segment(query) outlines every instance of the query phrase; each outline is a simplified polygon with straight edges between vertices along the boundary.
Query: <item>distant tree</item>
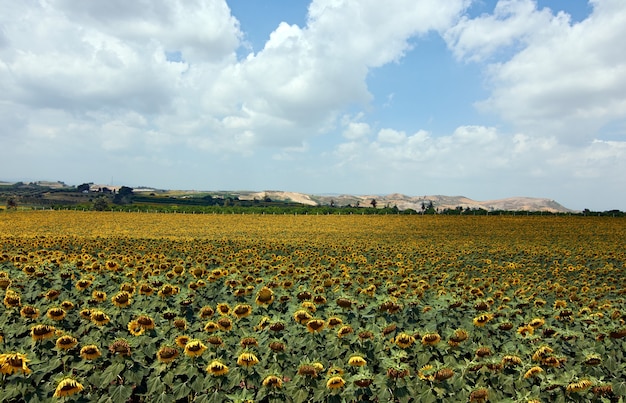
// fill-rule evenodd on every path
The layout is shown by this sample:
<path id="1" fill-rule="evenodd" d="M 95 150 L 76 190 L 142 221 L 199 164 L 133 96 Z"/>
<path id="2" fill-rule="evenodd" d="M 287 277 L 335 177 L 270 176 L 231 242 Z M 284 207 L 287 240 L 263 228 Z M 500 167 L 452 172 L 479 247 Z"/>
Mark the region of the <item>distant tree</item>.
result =
<path id="1" fill-rule="evenodd" d="M 7 209 L 17 209 L 17 205 L 18 205 L 17 201 L 15 197 L 9 197 L 7 200 L 6 205 Z"/>
<path id="2" fill-rule="evenodd" d="M 93 205 L 93 210 L 98 211 L 103 211 L 108 209 L 108 203 L 105 197 L 100 197 L 96 199 Z"/>
<path id="3" fill-rule="evenodd" d="M 130 187 L 124 186 L 123 186 L 119 189 L 118 194 L 119 195 L 123 197 L 128 196 L 132 196 L 133 194 L 134 189 Z"/>
<path id="4" fill-rule="evenodd" d="M 330 202 L 330 207 L 335 207 L 335 202 L 332 198 Z"/>
<path id="5" fill-rule="evenodd" d="M 374 199 L 372 199 L 370 203 L 374 209 L 375 207 L 376 209 L 377 203 L 378 202 Z"/>
<path id="6" fill-rule="evenodd" d="M 90 185 L 88 183 L 84 183 L 78 186 L 77 186 L 76 190 L 79 192 L 88 192 L 90 189 Z"/>

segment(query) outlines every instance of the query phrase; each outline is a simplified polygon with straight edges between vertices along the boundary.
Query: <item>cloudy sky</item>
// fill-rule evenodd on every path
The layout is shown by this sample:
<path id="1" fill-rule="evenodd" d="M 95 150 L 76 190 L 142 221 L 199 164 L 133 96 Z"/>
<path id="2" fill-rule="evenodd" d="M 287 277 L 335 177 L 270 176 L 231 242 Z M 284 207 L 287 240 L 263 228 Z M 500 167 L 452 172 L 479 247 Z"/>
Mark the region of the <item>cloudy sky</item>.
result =
<path id="1" fill-rule="evenodd" d="M 573 209 L 626 210 L 626 7 L 624 0 L 180 0 L 0 0 L 0 181 L 60 180 L 75 185 L 85 182 L 165 188 L 215 190 L 281 190 L 311 193 L 462 195 L 479 200 L 520 196 L 547 197 Z"/>

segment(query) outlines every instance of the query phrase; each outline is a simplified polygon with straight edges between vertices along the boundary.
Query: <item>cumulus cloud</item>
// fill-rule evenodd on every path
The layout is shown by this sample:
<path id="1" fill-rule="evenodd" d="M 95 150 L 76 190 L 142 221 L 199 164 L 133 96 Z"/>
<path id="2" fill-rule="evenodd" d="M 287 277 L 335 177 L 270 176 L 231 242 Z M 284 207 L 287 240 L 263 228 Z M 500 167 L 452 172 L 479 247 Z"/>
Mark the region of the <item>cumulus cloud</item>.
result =
<path id="1" fill-rule="evenodd" d="M 536 2 L 529 0 L 499 0 L 493 15 L 485 15 L 473 19 L 465 18 L 445 33 L 449 46 L 458 58 L 470 61 L 492 60 L 486 71 L 491 90 L 490 96 L 476 105 L 483 111 L 494 111 L 521 130 L 540 135 L 555 135 L 565 142 L 590 142 L 599 129 L 613 120 L 626 118 L 626 53 L 617 51 L 626 35 L 626 8 L 621 0 L 592 0 L 593 11 L 589 17 L 579 23 L 572 24 L 568 15 L 562 12 L 555 14 L 549 9 L 537 9 Z M 496 57 L 499 51 L 505 52 L 504 56 Z"/>
<path id="2" fill-rule="evenodd" d="M 67 114 L 67 120 L 91 129 L 94 147 L 121 149 L 144 142 L 169 144 L 178 142 L 205 150 L 249 153 L 256 146 L 281 147 L 299 147 L 308 139 L 333 127 L 344 108 L 354 104 L 365 105 L 372 99 L 366 84 L 369 69 L 400 59 L 408 49 L 409 38 L 435 30 L 443 30 L 455 20 L 466 5 L 464 0 L 454 0 L 449 2 L 396 0 L 386 3 L 386 13 L 380 13 L 380 3 L 372 0 L 360 2 L 316 0 L 310 4 L 306 27 L 281 23 L 271 34 L 262 50 L 239 59 L 235 56 L 242 45 L 243 32 L 224 0 L 198 1 L 139 1 L 75 2 L 67 0 L 41 0 L 28 2 L 14 2 L 7 6 L 0 18 L 2 28 L 0 52 L 1 100 L 25 106 L 34 120 L 43 121 L 44 110 L 53 109 Z M 129 112 L 143 116 L 142 124 L 117 124 L 117 115 Z M 66 131 L 67 126 L 55 126 L 49 130 Z M 125 134 L 111 135 L 112 127 Z"/>

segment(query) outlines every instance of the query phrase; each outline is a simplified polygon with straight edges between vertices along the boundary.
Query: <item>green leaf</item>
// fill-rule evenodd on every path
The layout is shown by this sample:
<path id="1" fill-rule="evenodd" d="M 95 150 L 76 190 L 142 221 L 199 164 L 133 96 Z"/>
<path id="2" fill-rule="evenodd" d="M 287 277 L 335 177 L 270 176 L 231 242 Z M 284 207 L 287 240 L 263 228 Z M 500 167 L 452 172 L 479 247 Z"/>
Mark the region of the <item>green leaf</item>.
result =
<path id="1" fill-rule="evenodd" d="M 124 370 L 123 377 L 126 381 L 137 385 L 142 383 L 144 376 L 144 371 L 133 368 L 131 369 Z"/>
<path id="2" fill-rule="evenodd" d="M 165 390 L 165 385 L 160 378 L 160 377 L 157 376 L 153 376 L 148 379 L 147 384 L 147 391 L 148 395 L 153 396 L 162 394 Z"/>
<path id="3" fill-rule="evenodd" d="M 175 399 L 178 400 L 189 395 L 191 391 L 191 389 L 187 384 L 185 381 L 184 383 L 180 383 L 174 386 L 173 391 Z"/>
<path id="4" fill-rule="evenodd" d="M 116 385 L 109 388 L 109 392 L 110 396 L 112 402 L 117 403 L 123 403 L 127 401 L 133 393 L 133 389 L 131 386 L 120 384 L 121 385 Z"/>
<path id="5" fill-rule="evenodd" d="M 116 379 L 116 378 L 122 371 L 125 367 L 125 364 L 121 362 L 114 362 L 108 367 L 104 370 L 100 377 L 100 382 L 98 383 L 105 385 L 110 383 Z"/>

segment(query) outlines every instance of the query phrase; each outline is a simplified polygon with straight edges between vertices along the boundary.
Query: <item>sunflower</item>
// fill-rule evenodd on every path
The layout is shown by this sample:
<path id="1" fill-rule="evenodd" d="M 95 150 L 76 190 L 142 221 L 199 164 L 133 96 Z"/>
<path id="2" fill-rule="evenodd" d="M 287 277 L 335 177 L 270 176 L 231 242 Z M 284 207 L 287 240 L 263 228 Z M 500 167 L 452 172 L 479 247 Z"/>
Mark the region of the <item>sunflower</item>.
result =
<path id="1" fill-rule="evenodd" d="M 144 329 L 137 320 L 132 320 L 134 321 L 129 322 L 127 326 L 129 332 L 134 336 L 138 336 L 142 335 L 145 331 L 145 327 Z"/>
<path id="2" fill-rule="evenodd" d="M 263 330 L 271 323 L 271 319 L 269 317 L 265 316 L 263 317 L 262 317 L 258 324 L 254 329 L 257 330 Z"/>
<path id="3" fill-rule="evenodd" d="M 65 378 L 60 381 L 57 387 L 53 396 L 57 398 L 61 397 L 70 396 L 80 392 L 84 389 L 83 385 L 78 382 L 74 379 L 70 378 Z"/>
<path id="4" fill-rule="evenodd" d="M 240 305 L 236 305 L 233 309 L 233 314 L 239 319 L 249 316 L 252 312 L 252 306 L 251 306 L 247 304 L 238 304 Z"/>
<path id="5" fill-rule="evenodd" d="M 590 354 L 585 357 L 585 361 L 583 363 L 586 365 L 593 366 L 600 365 L 602 362 L 602 360 L 600 356 L 596 354 Z"/>
<path id="6" fill-rule="evenodd" d="M 107 297 L 107 296 L 106 292 L 97 290 L 94 290 L 92 293 L 92 299 L 96 301 L 97 302 L 102 302 L 106 301 Z"/>
<path id="7" fill-rule="evenodd" d="M 0 354 L 0 373 L 9 375 L 20 372 L 25 375 L 26 375 L 32 372 L 27 366 L 26 364 L 29 360 L 27 358 L 25 354 L 17 353 L 10 353 L 6 354 Z"/>
<path id="8" fill-rule="evenodd" d="M 68 311 L 74 308 L 74 305 L 71 301 L 67 300 L 66 300 L 61 303 L 61 308 L 65 310 L 66 311 Z"/>
<path id="9" fill-rule="evenodd" d="M 315 363 L 311 364 L 315 369 L 318 372 L 316 373 L 321 373 L 325 371 L 324 365 L 319 362 L 313 362 Z"/>
<path id="10" fill-rule="evenodd" d="M 35 319 L 39 316 L 40 312 L 38 308 L 31 306 L 23 306 L 20 311 L 20 315 L 25 318 L 34 319 Z"/>
<path id="11" fill-rule="evenodd" d="M 124 339 L 116 339 L 109 347 L 109 351 L 114 354 L 119 354 L 123 356 L 130 356 L 131 354 L 131 349 L 129 343 Z"/>
<path id="12" fill-rule="evenodd" d="M 454 346 L 458 345 L 462 342 L 468 339 L 469 336 L 467 331 L 463 329 L 456 329 L 451 337 L 448 343 Z"/>
<path id="13" fill-rule="evenodd" d="M 262 385 L 266 387 L 275 388 L 282 388 L 283 384 L 283 383 L 282 379 L 274 375 L 268 375 L 270 376 L 266 376 L 262 382 Z"/>
<path id="14" fill-rule="evenodd" d="M 540 327 L 545 324 L 545 320 L 542 318 L 533 318 L 527 325 L 535 329 L 536 329 Z"/>
<path id="15" fill-rule="evenodd" d="M 64 336 L 59 337 L 56 342 L 56 347 L 61 350 L 67 350 L 71 349 L 77 345 L 78 343 L 77 339 L 73 337 L 68 335 L 64 335 Z"/>
<path id="16" fill-rule="evenodd" d="M 295 321 L 301 324 L 305 324 L 310 320 L 312 319 L 312 316 L 308 311 L 304 310 L 298 310 L 294 313 L 293 317 Z"/>
<path id="17" fill-rule="evenodd" d="M 522 360 L 519 356 L 513 355 L 504 355 L 502 359 L 502 363 L 504 366 L 511 367 L 517 366 L 522 364 Z"/>
<path id="18" fill-rule="evenodd" d="M 106 324 L 110 321 L 110 318 L 103 311 L 99 310 L 92 310 L 90 313 L 90 320 L 95 324 L 98 326 L 102 326 Z"/>
<path id="19" fill-rule="evenodd" d="M 336 301 L 337 305 L 341 307 L 342 308 L 347 309 L 351 308 L 351 307 L 353 303 L 352 301 L 346 298 L 338 298 Z"/>
<path id="20" fill-rule="evenodd" d="M 395 344 L 399 347 L 403 349 L 410 347 L 415 341 L 415 337 L 412 336 L 405 333 L 401 333 L 396 336 L 395 340 Z"/>
<path id="21" fill-rule="evenodd" d="M 117 307 L 119 308 L 123 308 L 128 307 L 131 303 L 132 302 L 131 295 L 129 292 L 125 291 L 121 291 L 114 295 L 111 299 L 112 303 Z"/>
<path id="22" fill-rule="evenodd" d="M 545 345 L 540 347 L 533 353 L 532 360 L 538 362 L 542 361 L 553 353 L 553 349 Z"/>
<path id="23" fill-rule="evenodd" d="M 517 333 L 523 337 L 527 336 L 528 335 L 532 335 L 534 332 L 534 327 L 533 327 L 529 325 L 526 325 L 518 327 L 517 332 Z"/>
<path id="24" fill-rule="evenodd" d="M 423 336 L 421 340 L 421 344 L 427 346 L 433 346 L 437 344 L 441 341 L 441 336 L 437 333 L 428 333 Z"/>
<path id="25" fill-rule="evenodd" d="M 344 387 L 346 382 L 345 381 L 341 376 L 334 376 L 329 378 L 325 386 L 329 389 L 339 389 Z"/>
<path id="26" fill-rule="evenodd" d="M 472 402 L 483 403 L 487 401 L 488 399 L 488 390 L 483 388 L 481 389 L 477 389 L 471 392 L 469 398 L 471 403 Z"/>
<path id="27" fill-rule="evenodd" d="M 545 371 L 540 367 L 538 366 L 533 366 L 529 370 L 528 369 L 524 375 L 524 378 L 527 379 L 534 377 L 543 372 Z"/>
<path id="28" fill-rule="evenodd" d="M 343 320 L 340 318 L 336 317 L 332 317 L 328 319 L 328 326 L 329 328 L 333 328 L 337 326 L 339 326 L 343 324 Z"/>
<path id="29" fill-rule="evenodd" d="M 353 355 L 355 356 L 350 357 L 348 363 L 351 366 L 355 367 L 359 367 L 366 366 L 367 362 L 362 356 L 358 355 Z"/>
<path id="30" fill-rule="evenodd" d="M 174 361 L 178 356 L 179 355 L 179 351 L 174 348 L 167 346 L 163 346 L 157 351 L 156 356 L 158 361 L 164 363 L 170 363 Z"/>
<path id="31" fill-rule="evenodd" d="M 275 332 L 279 332 L 285 329 L 286 325 L 282 322 L 274 322 L 276 323 L 272 323 L 269 327 L 270 330 Z"/>
<path id="32" fill-rule="evenodd" d="M 221 362 L 217 360 L 214 360 L 208 365 L 206 369 L 211 375 L 216 376 L 223 376 L 229 373 L 229 368 Z"/>
<path id="33" fill-rule="evenodd" d="M 240 344 L 243 348 L 248 348 L 246 347 L 253 346 L 258 347 L 258 341 L 253 337 L 245 337 L 241 339 Z"/>
<path id="34" fill-rule="evenodd" d="M 36 325 L 31 328 L 31 336 L 35 341 L 42 340 L 50 338 L 54 336 L 56 330 L 54 326 L 45 325 L 39 324 L 41 325 Z"/>
<path id="35" fill-rule="evenodd" d="M 55 300 L 59 297 L 60 293 L 60 291 L 53 289 L 49 289 L 44 295 L 45 298 L 50 301 Z"/>
<path id="36" fill-rule="evenodd" d="M 154 293 L 154 289 L 148 284 L 144 284 L 146 283 L 139 285 L 139 294 L 142 295 L 150 296 L 151 295 Z"/>
<path id="37" fill-rule="evenodd" d="M 228 317 L 223 317 L 218 320 L 217 324 L 220 330 L 225 331 L 230 331 L 232 328 L 233 327 L 232 322 Z"/>
<path id="38" fill-rule="evenodd" d="M 200 311 L 199 316 L 201 319 L 207 319 L 212 316 L 214 315 L 214 311 L 212 307 L 208 306 L 203 306 Z"/>
<path id="39" fill-rule="evenodd" d="M 66 312 L 62 309 L 57 307 L 53 307 L 53 308 L 48 309 L 46 316 L 51 319 L 57 321 L 59 321 L 65 318 L 66 314 Z"/>
<path id="40" fill-rule="evenodd" d="M 194 340 L 189 340 L 186 344 L 184 348 L 184 352 L 186 356 L 193 357 L 197 357 L 202 355 L 203 353 L 207 348 L 201 341 L 197 339 L 192 339 Z"/>
<path id="41" fill-rule="evenodd" d="M 136 321 L 143 329 L 147 330 L 151 330 L 155 328 L 155 323 L 153 319 L 147 315 L 140 315 L 136 320 Z"/>
<path id="42" fill-rule="evenodd" d="M 435 380 L 439 382 L 444 381 L 454 376 L 454 371 L 448 368 L 444 368 L 439 370 L 434 374 L 434 380 Z"/>
<path id="43" fill-rule="evenodd" d="M 217 312 L 221 315 L 225 316 L 229 315 L 230 311 L 230 306 L 226 303 L 219 303 L 217 306 Z"/>
<path id="44" fill-rule="evenodd" d="M 7 289 L 4 299 L 4 303 L 6 307 L 6 308 L 10 308 L 17 307 L 21 305 L 21 299 L 20 295 L 13 291 L 9 289 L 8 291 Z"/>
<path id="45" fill-rule="evenodd" d="M 219 346 L 223 345 L 223 341 L 221 337 L 217 336 L 210 336 L 207 340 L 208 343 L 214 346 Z"/>
<path id="46" fill-rule="evenodd" d="M 243 353 L 239 355 L 237 362 L 238 365 L 246 367 L 250 367 L 259 363 L 257 356 L 250 352 L 243 352 Z"/>
<path id="47" fill-rule="evenodd" d="M 302 301 L 301 307 L 310 312 L 311 313 L 315 313 L 317 309 L 316 305 L 313 302 L 309 301 L 304 301 L 303 303 Z"/>
<path id="48" fill-rule="evenodd" d="M 185 319 L 183 318 L 176 318 L 173 323 L 174 327 L 178 329 L 183 331 L 187 329 L 187 323 Z"/>
<path id="49" fill-rule="evenodd" d="M 261 288 L 257 294 L 255 301 L 257 305 L 270 305 L 274 300 L 275 299 L 273 291 L 269 288 L 265 286 Z"/>
<path id="50" fill-rule="evenodd" d="M 348 325 L 343 325 L 337 332 L 337 336 L 340 338 L 342 338 L 354 332 L 352 327 Z"/>
<path id="51" fill-rule="evenodd" d="M 270 343 L 269 344 L 270 349 L 275 352 L 284 352 L 286 347 L 284 343 L 275 341 Z"/>
<path id="52" fill-rule="evenodd" d="M 492 353 L 491 349 L 488 347 L 479 347 L 476 351 L 475 353 L 477 357 L 482 358 L 487 357 L 485 356 L 490 356 Z"/>
<path id="53" fill-rule="evenodd" d="M 204 327 L 204 331 L 211 333 L 216 331 L 220 330 L 220 328 L 218 324 L 212 321 L 208 321 Z"/>
<path id="54" fill-rule="evenodd" d="M 312 365 L 301 365 L 298 369 L 297 374 L 300 376 L 307 376 L 313 378 L 317 377 L 318 373 L 317 369 Z"/>
<path id="55" fill-rule="evenodd" d="M 478 316 L 473 319 L 473 324 L 478 327 L 483 327 L 488 322 L 493 319 L 493 315 L 491 314 L 483 314 Z"/>
<path id="56" fill-rule="evenodd" d="M 426 381 L 433 381 L 434 379 L 434 366 L 428 364 L 423 366 L 418 370 L 418 375 L 419 379 Z"/>
<path id="57" fill-rule="evenodd" d="M 569 383 L 566 387 L 566 391 L 568 392 L 572 392 L 576 393 L 585 391 L 593 386 L 593 382 L 589 380 L 585 379 L 577 382 Z"/>
<path id="58" fill-rule="evenodd" d="M 321 319 L 311 319 L 306 323 L 307 331 L 311 333 L 318 333 L 322 331 L 325 326 L 325 321 Z"/>
<path id="59" fill-rule="evenodd" d="M 181 336 L 177 336 L 175 340 L 176 345 L 180 347 L 180 348 L 184 348 L 191 339 L 189 336 L 185 335 L 179 335 Z"/>
<path id="60" fill-rule="evenodd" d="M 93 360 L 100 357 L 101 353 L 99 349 L 96 345 L 87 345 L 83 347 L 82 347 L 80 351 L 80 355 L 83 359 L 88 360 Z"/>

